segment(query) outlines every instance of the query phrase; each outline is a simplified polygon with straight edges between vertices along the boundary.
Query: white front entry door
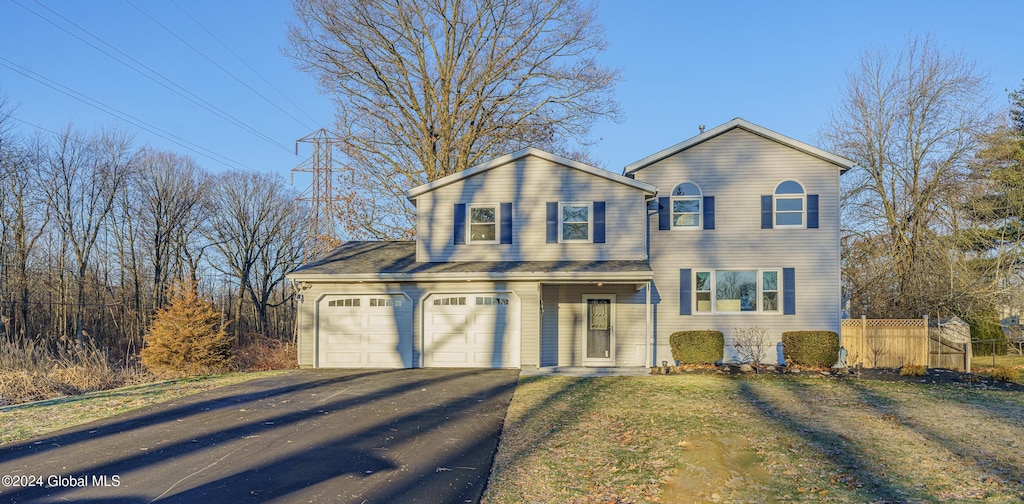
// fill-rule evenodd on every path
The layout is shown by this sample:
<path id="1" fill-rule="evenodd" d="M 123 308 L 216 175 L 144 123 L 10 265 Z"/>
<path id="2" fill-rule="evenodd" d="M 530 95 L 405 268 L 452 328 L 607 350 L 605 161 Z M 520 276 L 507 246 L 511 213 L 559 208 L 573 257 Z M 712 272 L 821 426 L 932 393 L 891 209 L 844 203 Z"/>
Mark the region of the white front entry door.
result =
<path id="1" fill-rule="evenodd" d="M 615 336 L 614 332 L 615 312 L 615 295 L 611 294 L 583 295 L 583 348 L 583 366 L 613 366 L 615 361 Z"/>

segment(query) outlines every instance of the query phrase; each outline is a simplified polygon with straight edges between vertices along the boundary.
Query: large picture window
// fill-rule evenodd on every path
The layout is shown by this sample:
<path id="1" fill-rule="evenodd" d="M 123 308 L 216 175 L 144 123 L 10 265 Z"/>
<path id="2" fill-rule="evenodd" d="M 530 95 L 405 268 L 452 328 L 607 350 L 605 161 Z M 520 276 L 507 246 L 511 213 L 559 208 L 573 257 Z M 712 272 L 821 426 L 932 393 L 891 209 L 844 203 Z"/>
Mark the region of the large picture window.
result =
<path id="1" fill-rule="evenodd" d="M 695 270 L 694 275 L 695 313 L 779 313 L 780 277 L 780 270 L 731 270 Z"/>

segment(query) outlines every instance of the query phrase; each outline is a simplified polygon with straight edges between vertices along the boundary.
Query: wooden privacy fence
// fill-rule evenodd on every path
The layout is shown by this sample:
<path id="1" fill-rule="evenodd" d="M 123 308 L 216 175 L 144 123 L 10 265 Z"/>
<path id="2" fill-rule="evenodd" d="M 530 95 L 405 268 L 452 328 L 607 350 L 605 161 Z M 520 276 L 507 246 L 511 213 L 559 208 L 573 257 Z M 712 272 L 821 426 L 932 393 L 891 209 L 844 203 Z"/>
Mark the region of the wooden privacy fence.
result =
<path id="1" fill-rule="evenodd" d="M 965 343 L 955 342 L 937 332 L 930 334 L 927 316 L 919 319 L 852 319 L 842 320 L 841 329 L 841 344 L 847 351 L 847 365 L 852 367 L 859 364 L 865 368 L 897 368 L 907 365 L 920 365 L 933 368 L 943 368 L 965 371 L 970 371 L 971 347 L 969 341 Z"/>

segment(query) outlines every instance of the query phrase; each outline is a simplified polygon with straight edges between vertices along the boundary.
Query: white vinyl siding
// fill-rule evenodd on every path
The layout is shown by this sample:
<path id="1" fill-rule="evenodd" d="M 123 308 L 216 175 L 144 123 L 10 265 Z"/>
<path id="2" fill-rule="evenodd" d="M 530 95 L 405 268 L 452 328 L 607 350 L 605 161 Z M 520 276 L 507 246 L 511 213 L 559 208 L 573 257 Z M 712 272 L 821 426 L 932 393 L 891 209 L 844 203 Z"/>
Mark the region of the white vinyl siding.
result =
<path id="1" fill-rule="evenodd" d="M 656 362 L 672 360 L 668 338 L 675 331 L 712 329 L 722 331 L 729 346 L 734 328 L 756 326 L 766 327 L 772 336 L 781 339 L 782 331 L 801 330 L 839 330 L 841 311 L 839 249 L 839 168 L 830 163 L 741 129 L 736 129 L 666 158 L 635 173 L 636 180 L 671 189 L 684 179 L 699 184 L 703 194 L 716 194 L 716 228 L 714 233 L 702 233 L 697 241 L 690 234 L 658 230 L 658 215 L 649 215 L 651 261 L 658 297 L 656 344 L 657 348 Z M 755 269 L 767 265 L 773 269 L 794 268 L 796 280 L 796 314 L 782 316 L 782 291 L 778 293 L 779 313 L 720 313 L 709 316 L 701 312 L 701 294 L 694 276 L 691 285 L 692 315 L 680 315 L 679 278 L 681 269 L 699 271 Z M 761 229 L 761 196 L 773 194 L 779 183 L 787 180 L 799 180 L 806 194 L 819 194 L 819 229 L 790 228 Z"/>
<path id="2" fill-rule="evenodd" d="M 510 163 L 420 195 L 416 201 L 418 215 L 417 234 L 417 260 L 423 262 L 468 261 L 641 260 L 646 258 L 644 219 L 646 214 L 646 199 L 642 190 L 532 156 L 527 156 Z M 467 209 L 475 205 L 492 204 L 496 201 L 513 203 L 512 243 L 479 247 L 454 245 L 452 237 L 455 203 L 465 204 Z M 589 241 L 547 243 L 547 202 L 581 202 L 592 206 L 597 200 L 605 203 L 605 243 L 592 243 L 595 231 L 593 206 L 590 210 Z M 465 222 L 467 229 L 471 224 L 468 216 Z"/>

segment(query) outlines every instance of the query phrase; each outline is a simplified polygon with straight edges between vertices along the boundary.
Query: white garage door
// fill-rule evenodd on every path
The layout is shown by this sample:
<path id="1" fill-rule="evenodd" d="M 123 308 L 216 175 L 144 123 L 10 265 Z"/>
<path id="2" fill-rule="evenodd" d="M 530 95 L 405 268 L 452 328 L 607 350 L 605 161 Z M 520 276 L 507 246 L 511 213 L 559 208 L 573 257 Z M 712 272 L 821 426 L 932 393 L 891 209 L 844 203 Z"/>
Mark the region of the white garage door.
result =
<path id="1" fill-rule="evenodd" d="M 424 304 L 424 365 L 428 367 L 480 367 L 485 368 L 520 367 L 520 346 L 519 305 L 518 298 L 509 293 L 460 294 L 435 294 L 428 298 Z"/>
<path id="2" fill-rule="evenodd" d="M 400 295 L 332 295 L 322 298 L 319 305 L 318 367 L 341 368 L 403 368 L 412 366 L 412 306 L 408 299 Z"/>

